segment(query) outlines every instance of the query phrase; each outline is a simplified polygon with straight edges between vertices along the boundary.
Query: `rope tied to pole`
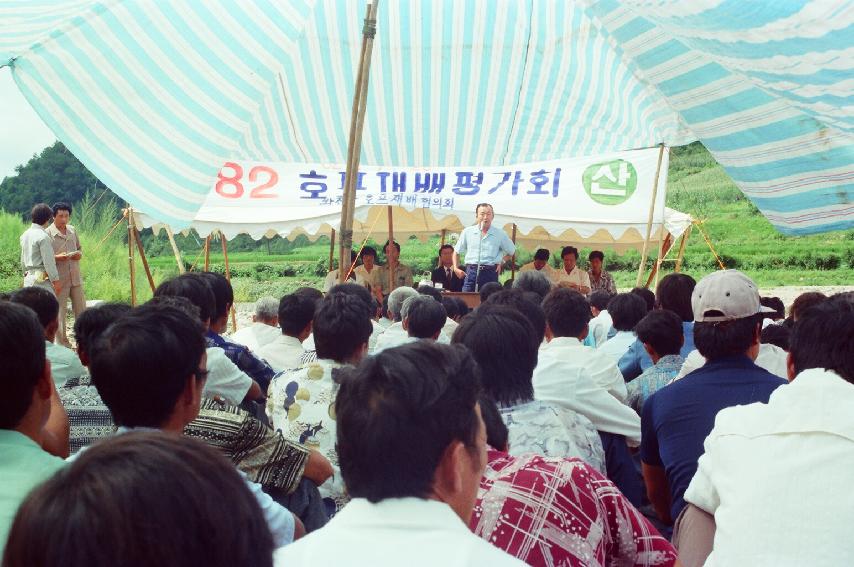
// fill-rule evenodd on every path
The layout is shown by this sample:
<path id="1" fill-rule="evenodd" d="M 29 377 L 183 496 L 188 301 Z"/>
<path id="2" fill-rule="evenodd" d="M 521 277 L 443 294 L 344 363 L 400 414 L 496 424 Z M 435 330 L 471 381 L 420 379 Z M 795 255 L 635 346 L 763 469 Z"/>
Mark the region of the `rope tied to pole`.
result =
<path id="1" fill-rule="evenodd" d="M 364 21 L 363 30 L 362 32 L 364 37 L 373 39 L 376 34 L 376 19 L 374 18 L 366 17 Z"/>

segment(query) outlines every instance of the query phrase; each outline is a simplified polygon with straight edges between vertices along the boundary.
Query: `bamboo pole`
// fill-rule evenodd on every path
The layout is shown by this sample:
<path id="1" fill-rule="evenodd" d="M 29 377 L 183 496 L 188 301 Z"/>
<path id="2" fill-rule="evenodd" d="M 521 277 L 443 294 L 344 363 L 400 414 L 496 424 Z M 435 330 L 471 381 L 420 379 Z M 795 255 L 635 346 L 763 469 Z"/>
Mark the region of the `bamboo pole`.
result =
<path id="1" fill-rule="evenodd" d="M 515 279 L 516 266 L 515 262 L 516 258 L 515 250 L 511 258 L 511 279 Z M 512 228 L 512 232 L 511 239 L 514 245 L 516 244 L 517 226 L 514 222 Z"/>
<path id="2" fill-rule="evenodd" d="M 648 255 L 654 211 L 657 196 L 658 184 L 665 146 L 663 143 L 658 145 L 660 148 L 654 182 L 652 195 L 647 224 L 646 234 L 643 246 L 641 259 L 636 280 L 636 287 L 640 286 L 645 268 L 645 266 Z"/>
<path id="3" fill-rule="evenodd" d="M 691 224 L 686 230 L 681 237 L 680 244 L 675 267 L 675 272 L 677 273 L 681 272 L 682 263 L 683 261 L 686 244 L 691 232 L 693 227 Z"/>
<path id="4" fill-rule="evenodd" d="M 659 279 L 659 275 L 661 271 L 661 264 L 663 261 L 666 254 L 664 249 L 665 241 L 664 233 L 665 231 L 665 220 L 666 206 L 662 206 L 661 213 L 661 224 L 659 232 L 659 240 L 658 255 L 656 263 L 657 268 L 654 275 L 655 288 L 657 289 Z M 667 184 L 665 180 L 664 189 L 664 195 L 662 201 L 666 204 L 667 190 Z M 672 246 L 673 242 L 670 234 L 668 231 L 666 239 L 669 240 L 668 251 Z M 647 288 L 650 287 L 648 283 Z"/>
<path id="5" fill-rule="evenodd" d="M 331 231 L 330 239 L 331 239 L 330 243 L 329 260 L 329 271 L 332 271 L 334 268 L 333 264 L 334 260 L 334 254 L 336 235 L 336 230 L 333 228 Z"/>
<path id="6" fill-rule="evenodd" d="M 204 251 L 204 270 L 205 272 L 209 271 L 210 263 L 210 246 L 211 236 L 210 234 L 205 238 Z"/>
<path id="7" fill-rule="evenodd" d="M 134 225 L 133 233 L 137 248 L 147 277 L 152 293 L 155 291 L 155 285 L 146 257 L 140 235 L 135 226 Z"/>
<path id="8" fill-rule="evenodd" d="M 441 232 L 441 241 L 440 246 L 444 246 L 446 241 L 446 237 L 447 229 L 442 229 Z"/>
<path id="9" fill-rule="evenodd" d="M 655 287 L 657 290 L 658 280 L 658 274 L 665 259 L 664 257 L 668 254 L 672 245 L 672 240 L 669 233 L 662 245 L 661 259 L 660 257 L 653 266 L 652 270 L 649 275 L 645 287 L 648 289 L 655 279 Z"/>
<path id="10" fill-rule="evenodd" d="M 350 264 L 350 258 L 352 243 L 356 185 L 357 181 L 368 89 L 368 82 L 373 44 L 376 28 L 376 16 L 378 0 L 373 0 L 367 7 L 364 21 L 361 54 L 353 100 L 348 147 L 348 158 L 345 176 L 345 187 L 342 202 L 341 222 L 339 232 L 340 246 L 339 263 L 340 281 L 345 281 Z"/>
<path id="11" fill-rule="evenodd" d="M 176 260 L 178 266 L 178 270 L 179 274 L 185 273 L 185 268 L 182 257 L 180 251 L 177 246 L 171 227 L 166 226 L 166 232 Z"/>
<path id="12" fill-rule="evenodd" d="M 225 236 L 220 230 L 220 237 L 222 250 L 224 258 L 225 272 L 225 276 L 230 285 L 231 282 L 230 267 L 228 256 L 227 241 Z M 236 317 L 236 312 L 233 302 L 230 309 L 230 313 L 232 318 L 232 332 L 236 332 L 237 328 Z"/>
<path id="13" fill-rule="evenodd" d="M 387 206 L 388 234 L 388 245 L 384 251 L 385 253 L 389 246 L 393 246 L 394 238 L 393 209 L 391 206 Z M 388 274 L 389 294 L 394 289 L 394 272 L 390 269 L 388 261 L 388 256 L 386 253 L 386 266 Z"/>
<path id="14" fill-rule="evenodd" d="M 130 275 L 131 303 L 132 306 L 136 306 L 136 291 L 135 274 L 134 247 L 134 237 L 133 232 L 134 228 L 133 211 L 129 206 L 125 212 L 128 223 L 128 256 Z"/>

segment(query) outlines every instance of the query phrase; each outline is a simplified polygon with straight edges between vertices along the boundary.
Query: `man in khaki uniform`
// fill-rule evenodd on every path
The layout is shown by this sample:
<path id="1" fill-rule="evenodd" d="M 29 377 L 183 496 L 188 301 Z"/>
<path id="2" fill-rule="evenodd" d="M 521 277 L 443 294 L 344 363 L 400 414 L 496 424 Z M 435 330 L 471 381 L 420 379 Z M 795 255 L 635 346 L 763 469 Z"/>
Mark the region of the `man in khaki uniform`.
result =
<path id="1" fill-rule="evenodd" d="M 71 348 L 66 333 L 66 322 L 67 300 L 71 298 L 73 312 L 76 319 L 86 306 L 79 266 L 79 262 L 82 256 L 81 246 L 78 236 L 74 227 L 68 224 L 72 208 L 69 203 L 60 202 L 53 206 L 54 223 L 46 230 L 51 240 L 61 284 L 61 289 L 57 296 L 59 303 L 59 326 L 56 338 L 58 343 Z"/>
<path id="2" fill-rule="evenodd" d="M 58 295 L 62 287 L 57 269 L 50 237 L 45 230 L 52 218 L 52 210 L 46 203 L 39 203 L 34 206 L 31 213 L 32 225 L 20 236 L 21 254 L 21 264 L 24 270 L 23 287 L 40 286 Z"/>

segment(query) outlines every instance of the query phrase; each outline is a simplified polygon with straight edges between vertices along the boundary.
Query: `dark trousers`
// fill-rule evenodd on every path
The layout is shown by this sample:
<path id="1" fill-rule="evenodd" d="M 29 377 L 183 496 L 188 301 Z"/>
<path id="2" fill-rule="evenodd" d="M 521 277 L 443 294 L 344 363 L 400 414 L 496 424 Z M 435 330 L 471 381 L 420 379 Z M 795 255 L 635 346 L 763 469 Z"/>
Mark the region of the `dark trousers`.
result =
<path id="1" fill-rule="evenodd" d="M 473 292 L 477 291 L 487 283 L 492 282 L 498 282 L 498 274 L 495 265 L 485 266 L 481 266 L 479 277 L 477 267 L 478 266 L 470 264 L 466 266 L 466 275 L 462 289 L 463 292 Z"/>

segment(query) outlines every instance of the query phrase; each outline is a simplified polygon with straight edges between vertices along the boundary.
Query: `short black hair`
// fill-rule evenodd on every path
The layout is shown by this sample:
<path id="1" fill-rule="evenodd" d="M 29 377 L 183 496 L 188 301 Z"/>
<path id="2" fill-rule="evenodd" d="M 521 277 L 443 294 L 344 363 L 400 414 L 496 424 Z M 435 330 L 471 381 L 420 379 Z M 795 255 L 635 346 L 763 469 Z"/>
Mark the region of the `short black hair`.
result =
<path id="1" fill-rule="evenodd" d="M 603 252 L 596 250 L 590 252 L 588 256 L 588 261 L 591 261 L 595 259 L 599 259 L 600 261 L 604 261 L 604 256 Z"/>
<path id="2" fill-rule="evenodd" d="M 574 255 L 577 261 L 579 256 L 578 249 L 573 246 L 564 246 L 561 251 L 561 259 L 570 254 Z"/>
<path id="3" fill-rule="evenodd" d="M 778 297 L 774 296 L 775 297 L 760 297 L 760 305 L 771 308 L 775 310 L 774 314 L 767 312 L 764 316 L 775 320 L 783 319 L 786 317 L 785 310 L 785 306 L 782 300 Z"/>
<path id="4" fill-rule="evenodd" d="M 60 210 L 64 210 L 71 214 L 73 209 L 71 204 L 66 202 L 58 202 L 53 205 L 52 210 L 54 217 Z"/>
<path id="5" fill-rule="evenodd" d="M 479 287 L 479 294 L 481 303 L 487 302 L 486 301 L 491 294 L 496 293 L 502 290 L 503 286 L 498 282 L 489 282 Z"/>
<path id="6" fill-rule="evenodd" d="M 227 315 L 228 309 L 234 302 L 233 288 L 227 279 L 223 275 L 211 272 L 201 272 L 199 275 L 206 279 L 210 286 L 215 298 L 215 310 L 212 316 L 212 320 L 220 319 Z"/>
<path id="7" fill-rule="evenodd" d="M 153 297 L 181 297 L 190 301 L 198 309 L 200 321 L 205 322 L 213 319 L 216 308 L 216 300 L 208 280 L 197 273 L 186 273 L 160 283 L 154 292 Z"/>
<path id="8" fill-rule="evenodd" d="M 635 327 L 647 313 L 646 304 L 638 295 L 631 293 L 620 293 L 613 297 L 608 304 L 608 312 L 612 318 L 614 328 L 619 331 L 633 331 Z"/>
<path id="9" fill-rule="evenodd" d="M 546 321 L 544 312 L 540 304 L 539 295 L 532 292 L 524 292 L 518 289 L 511 290 L 503 290 L 490 296 L 484 305 L 500 305 L 509 307 L 518 311 L 527 318 L 531 324 L 534 331 L 534 338 L 537 344 L 541 344 L 544 338 Z"/>
<path id="10" fill-rule="evenodd" d="M 565 288 L 557 288 L 549 293 L 544 300 L 542 306 L 546 317 L 546 321 L 555 337 L 579 337 L 587 326 L 591 318 L 591 312 L 586 298 L 577 291 Z"/>
<path id="11" fill-rule="evenodd" d="M 643 299 L 646 305 L 646 310 L 647 312 L 651 311 L 655 309 L 656 303 L 656 297 L 654 292 L 647 288 L 643 287 L 635 287 L 629 292 L 636 295 Z"/>
<path id="12" fill-rule="evenodd" d="M 745 354 L 747 350 L 752 344 L 758 326 L 760 326 L 763 318 L 762 313 L 747 317 L 724 322 L 695 322 L 693 327 L 695 348 L 707 359 L 712 360 L 724 357 Z"/>
<path id="13" fill-rule="evenodd" d="M 537 249 L 534 255 L 534 260 L 538 260 L 548 262 L 550 258 L 551 254 L 549 250 L 544 248 L 539 248 L 541 249 Z"/>
<path id="14" fill-rule="evenodd" d="M 131 427 L 161 427 L 170 416 L 189 379 L 204 380 L 199 371 L 199 365 L 206 345 L 201 324 L 180 308 L 164 303 L 150 302 L 135 309 L 111 325 L 95 343 L 89 353 L 92 381 L 105 404 L 110 410 L 117 425 Z"/>
<path id="15" fill-rule="evenodd" d="M 401 249 L 401 248 L 399 243 L 395 241 L 388 241 L 388 240 L 384 243 L 383 248 L 383 252 L 386 253 L 388 245 L 391 244 L 396 248 L 399 253 Z"/>
<path id="16" fill-rule="evenodd" d="M 371 256 L 375 258 L 377 257 L 377 253 L 375 249 L 371 246 L 363 246 L 360 251 L 359 254 L 360 257 Z"/>
<path id="17" fill-rule="evenodd" d="M 454 319 L 460 315 L 459 306 L 455 298 L 449 297 L 443 297 L 442 300 L 442 304 L 445 309 L 448 318 Z"/>
<path id="18" fill-rule="evenodd" d="M 608 291 L 598 290 L 593 292 L 590 296 L 589 301 L 590 305 L 596 308 L 600 311 L 606 310 L 609 302 L 613 296 Z"/>
<path id="19" fill-rule="evenodd" d="M 22 288 L 13 293 L 10 298 L 11 302 L 23 305 L 35 312 L 44 330 L 58 318 L 59 304 L 57 298 L 51 291 L 39 286 L 32 286 Z"/>
<path id="20" fill-rule="evenodd" d="M 219 451 L 191 438 L 159 432 L 132 432 L 103 440 L 93 446 L 30 493 L 21 505 L 10 531 L 3 565 L 9 567 L 61 565 L 69 567 L 105 567 L 116 565 L 139 567 L 154 565 L 203 565 L 210 567 L 245 565 L 273 567 L 274 542 L 260 506 L 235 468 Z"/>
<path id="21" fill-rule="evenodd" d="M 370 320 L 374 318 L 376 310 L 376 301 L 366 287 L 349 282 L 351 283 L 339 284 L 335 285 L 328 291 L 327 295 L 344 294 L 361 300 L 364 304 L 367 316 Z"/>
<path id="22" fill-rule="evenodd" d="M 510 406 L 529 401 L 534 397 L 532 381 L 533 372 L 537 364 L 539 343 L 535 338 L 534 330 L 527 318 L 518 311 L 507 306 L 484 304 L 460 322 L 452 337 L 452 343 L 465 345 L 482 371 L 482 384 L 485 392 L 501 405 Z"/>
<path id="23" fill-rule="evenodd" d="M 278 321 L 283 334 L 295 337 L 299 335 L 313 319 L 316 306 L 316 301 L 304 295 L 289 294 L 281 297 L 278 308 Z"/>
<path id="24" fill-rule="evenodd" d="M 826 295 L 820 292 L 806 292 L 801 294 L 795 299 L 790 307 L 790 315 L 794 321 L 797 321 L 806 310 L 821 303 L 827 299 Z"/>
<path id="25" fill-rule="evenodd" d="M 404 309 L 406 313 L 407 330 L 410 337 L 421 338 L 431 338 L 440 332 L 446 321 L 446 312 L 440 301 L 435 300 L 427 295 L 417 295 L 407 299 L 404 303 Z"/>
<path id="26" fill-rule="evenodd" d="M 131 306 L 124 303 L 103 303 L 88 308 L 75 318 L 74 333 L 78 351 L 88 354 L 92 345 L 104 332 L 111 324 L 131 311 Z"/>
<path id="27" fill-rule="evenodd" d="M 657 286 L 655 294 L 657 307 L 663 309 L 667 309 L 676 313 L 685 322 L 693 321 L 694 317 L 691 302 L 692 294 L 697 282 L 690 276 L 680 273 L 671 273 L 661 279 Z"/>
<path id="28" fill-rule="evenodd" d="M 676 314 L 668 310 L 653 310 L 644 316 L 636 326 L 635 331 L 640 342 L 650 345 L 660 357 L 680 354 L 684 339 L 682 321 Z"/>
<path id="29" fill-rule="evenodd" d="M 480 392 L 480 371 L 466 348 L 456 345 L 443 345 L 430 341 L 420 341 L 383 351 L 362 361 L 358 367 L 339 371 L 340 388 L 335 404 L 337 424 L 337 453 L 342 477 L 352 498 L 365 498 L 374 503 L 391 498 L 411 497 L 426 498 L 432 491 L 435 472 L 445 452 L 452 443 L 461 442 L 472 452 L 476 450 L 479 421 L 475 410 Z"/>
<path id="30" fill-rule="evenodd" d="M 421 285 L 417 287 L 418 294 L 429 296 L 438 302 L 442 302 L 442 294 L 439 290 L 432 286 L 428 285 Z"/>
<path id="31" fill-rule="evenodd" d="M 795 324 L 790 337 L 789 346 L 796 373 L 813 368 L 820 368 L 831 370 L 850 383 L 854 383 L 854 356 L 852 356 L 852 345 L 854 345 L 854 298 L 847 294 L 841 294 L 812 306 L 799 314 L 798 320 Z"/>
<path id="32" fill-rule="evenodd" d="M 323 299 L 324 295 L 319 289 L 312 287 L 304 286 L 297 289 L 293 291 L 294 294 L 301 295 L 312 298 L 317 302 Z"/>
<path id="33" fill-rule="evenodd" d="M 373 331 L 373 327 L 364 301 L 356 296 L 345 293 L 330 293 L 318 306 L 314 316 L 313 325 L 313 333 L 318 357 L 343 362 L 349 358 L 358 347 L 368 342 L 369 338 Z"/>
<path id="34" fill-rule="evenodd" d="M 454 299 L 457 303 L 460 315 L 461 318 L 469 314 L 471 310 L 467 303 L 460 297 L 456 297 L 452 299 Z"/>
<path id="35" fill-rule="evenodd" d="M 479 398 L 479 404 L 486 431 L 487 440 L 487 444 L 491 447 L 500 451 L 506 451 L 509 447 L 509 431 L 503 420 L 499 409 L 495 401 L 487 395 L 482 394 Z"/>
<path id="36" fill-rule="evenodd" d="M 43 225 L 49 221 L 53 217 L 53 213 L 51 207 L 45 203 L 38 203 L 31 209 L 31 217 L 32 223 L 39 225 Z"/>
<path id="37" fill-rule="evenodd" d="M 779 324 L 769 324 L 762 330 L 760 339 L 763 344 L 772 344 L 786 351 L 789 351 L 789 340 L 790 342 L 791 329 L 787 326 Z"/>
<path id="38" fill-rule="evenodd" d="M 29 410 L 34 390 L 39 381 L 44 376 L 46 361 L 46 343 L 42 326 L 33 310 L 24 305 L 0 300 L 0 358 L 3 362 L 3 371 L 0 375 L 0 383 L 3 393 L 0 397 L 0 429 L 14 429 Z"/>
<path id="39" fill-rule="evenodd" d="M 512 288 L 535 293 L 540 297 L 540 302 L 551 290 L 552 286 L 551 282 L 547 276 L 539 271 L 535 270 L 528 270 L 517 274 Z"/>
<path id="40" fill-rule="evenodd" d="M 444 244 L 440 246 L 439 250 L 439 254 L 440 254 L 446 249 L 454 250 L 454 248 L 452 245 L 448 244 Z"/>

